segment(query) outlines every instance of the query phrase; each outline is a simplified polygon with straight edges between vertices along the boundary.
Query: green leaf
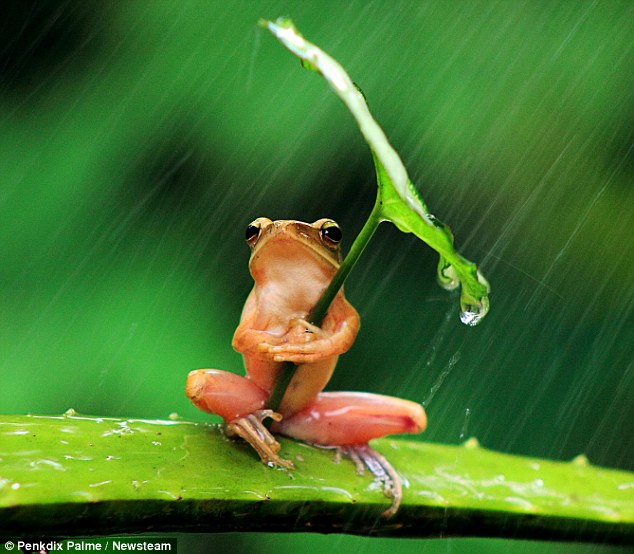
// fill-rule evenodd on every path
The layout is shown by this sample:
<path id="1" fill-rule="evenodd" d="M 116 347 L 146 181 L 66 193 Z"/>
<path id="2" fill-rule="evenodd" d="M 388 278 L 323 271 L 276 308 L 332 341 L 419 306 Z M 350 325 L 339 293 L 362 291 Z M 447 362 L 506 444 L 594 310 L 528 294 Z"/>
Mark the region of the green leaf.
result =
<path id="1" fill-rule="evenodd" d="M 500 454 L 482 448 L 472 439 L 460 447 L 390 439 L 375 440 L 372 445 L 390 460 L 405 482 L 403 503 L 396 515 L 387 521 L 379 516 L 391 504 L 368 475 L 359 476 L 350 460 L 335 461 L 335 451 L 320 449 L 281 437 L 282 455 L 293 460 L 298 468 L 291 473 L 263 465 L 246 443 L 227 439 L 217 426 L 176 421 L 81 417 L 70 410 L 65 416 L 0 416 L 0 534 L 7 537 L 101 535 L 125 532 L 165 531 L 194 532 L 249 530 L 331 532 L 394 536 L 479 536 L 543 538 L 618 543 L 634 543 L 634 473 L 592 467 L 584 459 L 565 463 Z"/>
<path id="2" fill-rule="evenodd" d="M 371 149 L 376 169 L 378 186 L 378 219 L 393 222 L 403 232 L 412 233 L 436 250 L 440 255 L 438 278 L 441 285 L 450 290 L 462 284 L 461 299 L 461 321 L 469 325 L 475 325 L 487 314 L 489 306 L 488 295 L 490 289 L 487 281 L 478 271 L 475 263 L 468 261 L 456 251 L 451 230 L 430 213 L 410 180 L 404 165 L 398 154 L 390 144 L 381 128 L 370 113 L 364 95 L 337 61 L 302 36 L 289 18 L 280 18 L 275 21 L 261 21 L 260 25 L 267 27 L 282 44 L 302 60 L 302 65 L 321 74 L 353 115 L 362 134 Z"/>
<path id="3" fill-rule="evenodd" d="M 487 313 L 489 308 L 488 295 L 490 288 L 488 283 L 478 270 L 476 264 L 466 259 L 455 250 L 453 235 L 449 227 L 427 212 L 424 205 L 411 181 L 407 181 L 407 199 L 398 192 L 380 159 L 373 151 L 379 189 L 379 201 L 381 205 L 381 215 L 396 225 L 401 231 L 414 234 L 433 248 L 439 253 L 438 276 L 439 283 L 447 290 L 453 290 L 460 284 L 462 285 L 460 302 L 461 306 L 461 322 L 470 325 L 477 325 Z"/>

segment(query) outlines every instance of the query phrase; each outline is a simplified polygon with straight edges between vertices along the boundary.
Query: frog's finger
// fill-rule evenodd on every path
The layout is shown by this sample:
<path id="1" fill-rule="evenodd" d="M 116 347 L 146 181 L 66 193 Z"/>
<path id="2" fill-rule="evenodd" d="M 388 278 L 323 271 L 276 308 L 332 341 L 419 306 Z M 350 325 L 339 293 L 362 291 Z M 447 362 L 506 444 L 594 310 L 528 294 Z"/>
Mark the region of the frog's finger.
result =
<path id="1" fill-rule="evenodd" d="M 323 336 L 324 332 L 322 328 L 318 326 L 312 324 L 304 318 L 298 318 L 291 321 L 291 327 L 298 326 L 306 332 L 311 333 L 317 336 Z"/>
<path id="2" fill-rule="evenodd" d="M 324 356 L 328 356 L 332 354 L 331 350 L 332 346 L 330 339 L 321 339 L 311 342 L 287 344 L 272 346 L 268 349 L 268 352 L 275 355 L 280 354 L 315 354 L 320 353 Z"/>
<path id="3" fill-rule="evenodd" d="M 275 347 L 272 344 L 263 342 L 257 345 L 257 350 L 258 352 L 267 353 L 271 353 Z"/>
<path id="4" fill-rule="evenodd" d="M 328 357 L 323 355 L 323 353 L 315 352 L 317 353 L 303 353 L 291 354 L 287 353 L 279 354 L 273 356 L 273 360 L 276 362 L 291 362 L 297 365 L 308 364 L 317 362 L 322 360 Z"/>

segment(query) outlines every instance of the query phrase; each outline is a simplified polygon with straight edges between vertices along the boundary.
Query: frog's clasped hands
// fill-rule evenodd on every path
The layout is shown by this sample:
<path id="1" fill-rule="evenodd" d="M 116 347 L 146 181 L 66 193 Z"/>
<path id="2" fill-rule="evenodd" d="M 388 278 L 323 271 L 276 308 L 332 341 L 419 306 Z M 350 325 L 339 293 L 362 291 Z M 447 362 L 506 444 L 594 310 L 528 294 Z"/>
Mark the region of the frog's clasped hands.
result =
<path id="1" fill-rule="evenodd" d="M 263 418 L 272 417 L 271 430 L 315 445 L 337 447 L 355 462 L 359 472 L 366 466 L 383 482 L 385 493 L 392 498 L 392 506 L 383 514 L 388 518 L 398 510 L 402 494 L 400 478 L 388 462 L 368 446 L 368 440 L 391 434 L 422 432 L 426 425 L 426 416 L 421 404 L 397 398 L 361 392 L 322 392 L 333 372 L 339 356 L 351 348 L 359 328 L 359 315 L 346 299 L 342 289 L 338 292 L 319 328 L 305 320 L 335 274 L 341 262 L 341 229 L 332 219 L 321 219 L 311 224 L 290 220 L 273 221 L 259 217 L 247 227 L 246 240 L 252 250 L 249 268 L 256 285 L 247 298 L 232 346 L 243 355 L 248 376 L 242 377 L 230 372 L 208 369 L 192 371 L 187 378 L 186 392 L 191 401 L 202 410 L 222 416 L 226 423 L 228 434 L 241 436 L 255 448 L 264 463 L 292 468 L 293 463 L 278 456 L 280 445 L 262 424 Z M 292 362 L 298 366 L 277 412 L 266 409 L 266 404 L 284 362 Z"/>

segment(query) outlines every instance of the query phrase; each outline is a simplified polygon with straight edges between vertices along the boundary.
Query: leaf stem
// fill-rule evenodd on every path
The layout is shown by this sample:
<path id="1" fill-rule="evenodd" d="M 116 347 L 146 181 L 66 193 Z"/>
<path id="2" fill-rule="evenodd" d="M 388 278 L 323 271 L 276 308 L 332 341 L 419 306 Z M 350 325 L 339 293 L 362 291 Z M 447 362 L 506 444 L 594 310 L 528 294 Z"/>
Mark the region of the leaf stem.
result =
<path id="1" fill-rule="evenodd" d="M 345 258 L 332 280 L 321 296 L 317 303 L 308 315 L 309 322 L 316 326 L 320 326 L 332 302 L 373 235 L 382 220 L 381 213 L 381 202 L 377 194 L 377 200 L 365 224 L 353 243 L 348 254 Z M 283 365 L 267 404 L 267 407 L 276 411 L 279 407 L 297 367 L 293 362 L 285 362 Z"/>
<path id="2" fill-rule="evenodd" d="M 342 263 L 339 269 L 313 309 L 311 311 L 308 318 L 311 324 L 319 326 L 322 322 L 330 305 L 362 253 L 382 220 L 380 216 L 380 204 L 377 199 L 375 205 L 365 224 L 353 243 L 348 254 Z"/>

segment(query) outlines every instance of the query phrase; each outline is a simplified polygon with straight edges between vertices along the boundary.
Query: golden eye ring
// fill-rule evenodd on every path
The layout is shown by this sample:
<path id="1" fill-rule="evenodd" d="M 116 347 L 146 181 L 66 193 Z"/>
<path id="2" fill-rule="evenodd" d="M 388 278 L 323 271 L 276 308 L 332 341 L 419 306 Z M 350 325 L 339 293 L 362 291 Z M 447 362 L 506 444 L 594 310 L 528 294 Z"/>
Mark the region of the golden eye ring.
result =
<path id="1" fill-rule="evenodd" d="M 261 225 L 259 221 L 255 220 L 248 225 L 245 232 L 245 240 L 252 246 L 257 240 L 260 234 L 261 230 Z"/>
<path id="2" fill-rule="evenodd" d="M 321 226 L 320 231 L 320 235 L 323 241 L 331 245 L 338 245 L 341 241 L 343 237 L 342 231 L 338 224 L 332 220 L 328 220 Z"/>

